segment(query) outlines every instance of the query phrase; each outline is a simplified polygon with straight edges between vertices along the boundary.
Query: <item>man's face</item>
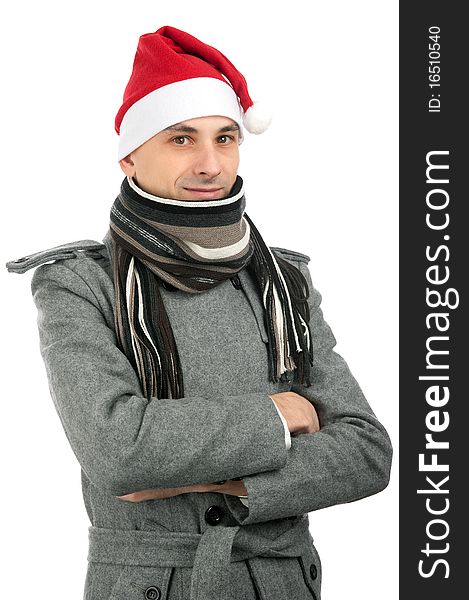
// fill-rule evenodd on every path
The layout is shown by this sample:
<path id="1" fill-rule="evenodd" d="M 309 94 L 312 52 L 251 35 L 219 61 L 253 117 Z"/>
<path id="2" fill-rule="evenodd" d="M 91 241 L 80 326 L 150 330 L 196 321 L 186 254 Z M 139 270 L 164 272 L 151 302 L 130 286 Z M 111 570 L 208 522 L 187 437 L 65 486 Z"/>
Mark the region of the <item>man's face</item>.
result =
<path id="1" fill-rule="evenodd" d="M 239 164 L 239 127 L 231 118 L 219 116 L 208 116 L 188 120 L 175 124 L 152 137 L 119 162 L 122 169 L 127 176 L 132 177 L 140 188 L 151 194 L 168 198 L 184 200 L 202 200 L 219 199 L 228 195 L 235 181 Z"/>

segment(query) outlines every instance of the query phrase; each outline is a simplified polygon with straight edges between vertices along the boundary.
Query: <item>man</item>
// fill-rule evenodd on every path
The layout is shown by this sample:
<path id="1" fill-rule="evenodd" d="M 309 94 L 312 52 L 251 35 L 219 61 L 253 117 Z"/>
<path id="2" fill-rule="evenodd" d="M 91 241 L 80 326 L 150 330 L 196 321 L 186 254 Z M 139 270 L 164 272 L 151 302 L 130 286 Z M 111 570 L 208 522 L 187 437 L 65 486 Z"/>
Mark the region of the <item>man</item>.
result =
<path id="1" fill-rule="evenodd" d="M 88 600 L 140 598 L 182 600 L 320 598 L 322 567 L 308 527 L 308 512 L 377 493 L 388 484 L 392 450 L 387 432 L 375 416 L 343 359 L 333 351 L 336 339 L 322 317 L 320 294 L 314 289 L 304 253 L 268 246 L 245 211 L 244 183 L 237 173 L 244 126 L 250 133 L 262 133 L 270 122 L 250 99 L 245 80 L 224 55 L 185 32 L 167 26 L 140 37 L 132 73 L 115 121 L 119 140 L 118 161 L 126 176 L 111 209 L 109 230 L 101 244 L 88 240 L 69 243 L 6 263 L 10 271 L 22 272 L 37 266 L 30 285 L 38 311 L 40 341 L 54 403 L 82 470 L 83 495 L 90 520 L 88 567 L 84 596 Z"/>

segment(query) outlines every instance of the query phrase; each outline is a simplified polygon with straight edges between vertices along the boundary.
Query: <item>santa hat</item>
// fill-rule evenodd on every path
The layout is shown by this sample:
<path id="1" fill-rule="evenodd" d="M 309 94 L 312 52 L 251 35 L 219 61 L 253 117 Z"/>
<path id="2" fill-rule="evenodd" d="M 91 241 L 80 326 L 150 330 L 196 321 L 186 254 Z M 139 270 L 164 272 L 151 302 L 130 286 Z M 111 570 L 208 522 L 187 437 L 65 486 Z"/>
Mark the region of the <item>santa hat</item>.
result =
<path id="1" fill-rule="evenodd" d="M 139 146 L 165 128 L 187 119 L 215 115 L 225 116 L 234 120 L 240 128 L 240 143 L 243 139 L 243 123 L 248 132 L 257 134 L 264 132 L 271 122 L 271 117 L 259 103 L 254 103 L 249 95 L 245 78 L 221 52 L 183 31 L 170 26 L 163 26 L 155 32 L 140 36 L 130 79 L 124 91 L 123 102 L 115 117 L 115 129 L 119 135 L 118 160 L 122 159 Z"/>

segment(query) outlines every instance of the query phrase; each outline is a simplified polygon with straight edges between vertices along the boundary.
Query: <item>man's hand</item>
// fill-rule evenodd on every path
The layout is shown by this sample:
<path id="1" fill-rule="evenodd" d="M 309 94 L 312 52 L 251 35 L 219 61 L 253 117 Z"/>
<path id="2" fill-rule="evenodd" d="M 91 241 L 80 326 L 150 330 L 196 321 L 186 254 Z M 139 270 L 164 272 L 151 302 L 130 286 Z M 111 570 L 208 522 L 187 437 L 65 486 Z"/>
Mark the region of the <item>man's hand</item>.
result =
<path id="1" fill-rule="evenodd" d="M 320 426 L 318 416 L 314 406 L 310 401 L 295 392 L 288 391 L 270 395 L 286 420 L 289 430 L 291 434 L 306 433 L 314 433 L 320 430 Z"/>
<path id="2" fill-rule="evenodd" d="M 247 495 L 247 491 L 242 480 L 228 480 L 221 484 L 212 483 L 206 484 L 196 484 L 189 486 L 174 488 L 158 488 L 145 490 L 116 497 L 122 500 L 130 502 L 139 502 L 147 500 L 161 499 L 192 492 L 214 492 L 223 493 L 231 495 Z"/>
<path id="3" fill-rule="evenodd" d="M 159 488 L 144 490 L 132 493 L 122 496 L 118 496 L 119 499 L 130 502 L 139 502 L 147 500 L 162 499 L 167 498 L 192 491 L 187 487 L 182 487 L 178 488 Z"/>

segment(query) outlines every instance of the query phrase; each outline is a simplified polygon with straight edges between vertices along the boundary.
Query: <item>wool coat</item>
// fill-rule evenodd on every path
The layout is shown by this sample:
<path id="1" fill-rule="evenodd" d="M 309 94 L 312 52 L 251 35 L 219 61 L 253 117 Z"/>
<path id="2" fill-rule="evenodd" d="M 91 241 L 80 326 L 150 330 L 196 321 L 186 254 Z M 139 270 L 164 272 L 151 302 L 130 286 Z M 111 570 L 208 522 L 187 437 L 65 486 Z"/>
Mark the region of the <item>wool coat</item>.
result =
<path id="1" fill-rule="evenodd" d="M 84 600 L 321 600 L 322 564 L 309 528 L 308 513 L 332 505 L 358 500 L 383 490 L 389 482 L 392 448 L 388 434 L 375 415 L 343 358 L 334 351 L 336 340 L 321 311 L 321 294 L 313 287 L 306 254 L 272 246 L 271 250 L 300 269 L 308 281 L 314 361 L 310 387 L 292 381 L 272 382 L 268 376 L 267 336 L 262 300 L 247 269 L 200 295 L 162 287 L 161 293 L 173 329 L 183 371 L 185 398 L 145 400 L 135 369 L 117 346 L 114 324 L 114 286 L 111 268 L 111 242 L 108 231 L 102 243 L 87 239 L 48 249 L 7 263 L 9 271 L 21 273 L 35 267 L 30 287 L 37 308 L 40 350 L 45 363 L 51 396 L 70 444 L 80 464 L 84 503 L 90 520 L 88 567 L 83 593 Z M 314 404 L 322 427 L 317 433 L 292 435 L 290 448 L 286 448 L 284 426 L 270 394 L 293 390 Z M 145 489 L 216 482 L 241 477 L 247 490 L 248 507 L 237 496 L 220 493 L 188 493 L 164 499 L 130 502 L 117 497 Z"/>

